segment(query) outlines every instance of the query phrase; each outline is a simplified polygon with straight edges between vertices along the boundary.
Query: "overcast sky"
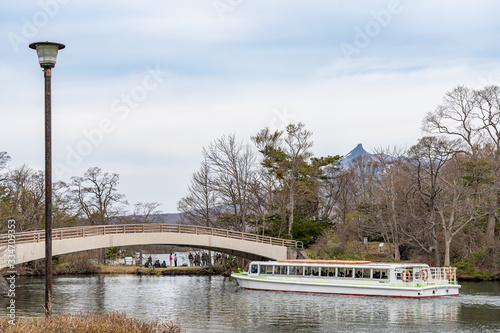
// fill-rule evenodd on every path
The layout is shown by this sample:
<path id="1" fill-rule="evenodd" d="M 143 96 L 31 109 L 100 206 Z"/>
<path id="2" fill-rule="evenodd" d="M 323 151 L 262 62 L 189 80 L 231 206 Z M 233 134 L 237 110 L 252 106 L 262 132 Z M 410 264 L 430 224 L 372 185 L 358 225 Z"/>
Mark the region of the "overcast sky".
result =
<path id="1" fill-rule="evenodd" d="M 245 142 L 262 128 L 281 129 L 288 123 L 303 122 L 313 134 L 315 156 L 346 154 L 360 142 L 369 151 L 379 147 L 413 145 L 421 135 L 421 122 L 426 113 L 435 109 L 446 92 L 462 84 L 474 89 L 500 82 L 500 45 L 500 1 L 370 0 L 363 1 L 307 0 L 176 0 L 123 1 L 41 0 L 36 1 L 3 1 L 0 7 L 0 110 L 0 151 L 7 151 L 12 159 L 8 166 L 14 168 L 25 164 L 40 171 L 44 168 L 43 76 L 34 51 L 28 48 L 28 43 L 48 40 L 65 44 L 53 73 L 53 147 L 54 179 L 67 181 L 93 166 L 120 175 L 119 192 L 125 194 L 131 205 L 137 202 L 160 202 L 163 212 L 176 212 L 178 200 L 185 195 L 192 173 L 200 167 L 202 148 L 223 135 L 232 133 Z"/>

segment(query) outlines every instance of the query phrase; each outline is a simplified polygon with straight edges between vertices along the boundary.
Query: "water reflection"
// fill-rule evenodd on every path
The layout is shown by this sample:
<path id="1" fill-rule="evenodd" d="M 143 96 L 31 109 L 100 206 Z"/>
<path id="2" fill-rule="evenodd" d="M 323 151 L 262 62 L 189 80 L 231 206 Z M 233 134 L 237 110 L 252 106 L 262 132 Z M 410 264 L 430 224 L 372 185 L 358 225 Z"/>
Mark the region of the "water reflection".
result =
<path id="1" fill-rule="evenodd" d="M 380 332 L 400 330 L 406 332 L 469 332 L 500 331 L 500 283 L 464 283 L 460 296 L 421 300 L 373 297 L 362 297 L 251 291 L 241 290 L 233 279 L 220 277 L 163 276 L 159 277 L 124 275 L 121 276 L 54 277 L 54 312 L 77 311 L 82 309 L 108 311 L 123 311 L 134 317 L 179 321 L 188 332 L 330 332 L 338 330 L 375 331 Z M 17 314 L 26 316 L 43 315 L 44 278 L 19 278 L 16 298 Z M 0 312 L 6 314 L 7 300 L 2 298 Z"/>

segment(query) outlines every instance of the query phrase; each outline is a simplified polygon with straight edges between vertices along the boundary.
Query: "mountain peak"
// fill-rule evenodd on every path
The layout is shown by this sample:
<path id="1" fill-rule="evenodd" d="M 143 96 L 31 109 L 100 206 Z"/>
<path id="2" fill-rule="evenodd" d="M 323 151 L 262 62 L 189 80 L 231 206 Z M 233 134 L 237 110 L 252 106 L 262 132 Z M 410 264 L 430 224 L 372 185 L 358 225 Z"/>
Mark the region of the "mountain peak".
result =
<path id="1" fill-rule="evenodd" d="M 362 143 L 360 143 L 351 151 L 358 151 L 367 153 L 366 152 L 364 148 L 363 149 Z"/>
<path id="2" fill-rule="evenodd" d="M 352 161 L 358 157 L 365 154 L 370 155 L 363 147 L 361 143 L 360 142 L 357 146 L 342 158 L 342 162 L 340 162 L 344 165 L 348 165 L 351 164 Z"/>
<path id="3" fill-rule="evenodd" d="M 363 147 L 361 143 L 360 143 L 352 150 L 347 154 L 345 156 L 346 158 L 353 159 L 361 155 L 366 154 L 367 154 L 367 152 Z"/>

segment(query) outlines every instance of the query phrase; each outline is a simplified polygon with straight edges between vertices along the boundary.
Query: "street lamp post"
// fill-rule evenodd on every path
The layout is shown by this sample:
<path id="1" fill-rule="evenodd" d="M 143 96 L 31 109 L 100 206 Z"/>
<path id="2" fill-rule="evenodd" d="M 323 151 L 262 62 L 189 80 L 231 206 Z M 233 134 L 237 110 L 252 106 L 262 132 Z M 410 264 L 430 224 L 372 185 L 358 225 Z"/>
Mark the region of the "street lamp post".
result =
<path id="1" fill-rule="evenodd" d="M 45 288 L 45 308 L 46 316 L 52 316 L 52 169 L 51 136 L 51 70 L 55 67 L 58 50 L 65 48 L 65 45 L 51 42 L 37 42 L 29 44 L 29 47 L 36 50 L 38 57 L 40 66 L 43 68 L 45 85 L 45 275 L 46 279 Z"/>

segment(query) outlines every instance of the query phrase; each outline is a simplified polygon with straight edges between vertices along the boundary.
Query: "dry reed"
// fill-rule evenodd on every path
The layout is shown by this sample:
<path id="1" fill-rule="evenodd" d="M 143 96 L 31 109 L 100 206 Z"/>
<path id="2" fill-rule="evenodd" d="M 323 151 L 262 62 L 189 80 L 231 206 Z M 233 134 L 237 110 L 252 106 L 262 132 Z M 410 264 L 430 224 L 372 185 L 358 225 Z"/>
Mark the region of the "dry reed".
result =
<path id="1" fill-rule="evenodd" d="M 80 312 L 73 314 L 57 314 L 49 318 L 42 317 L 38 318 L 17 318 L 14 325 L 10 324 L 8 318 L 4 318 L 0 319 L 0 331 L 10 333 L 112 333 L 179 333 L 184 332 L 177 323 L 152 320 L 144 320 L 127 317 L 126 314 L 118 312 L 105 313 L 99 312 Z"/>

